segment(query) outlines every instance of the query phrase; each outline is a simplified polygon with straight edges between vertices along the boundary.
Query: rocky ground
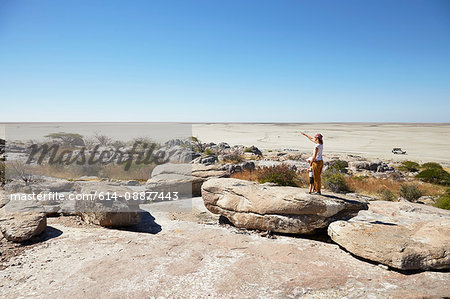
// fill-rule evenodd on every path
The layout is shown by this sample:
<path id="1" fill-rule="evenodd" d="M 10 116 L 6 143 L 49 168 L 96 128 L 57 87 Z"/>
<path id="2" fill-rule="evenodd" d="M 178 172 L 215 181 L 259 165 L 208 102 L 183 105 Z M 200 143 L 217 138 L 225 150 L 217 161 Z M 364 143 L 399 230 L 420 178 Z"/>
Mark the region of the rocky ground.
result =
<path id="1" fill-rule="evenodd" d="M 355 257 L 334 244 L 306 238 L 278 235 L 273 238 L 267 238 L 258 233 L 218 224 L 218 216 L 211 214 L 205 209 L 201 197 L 177 202 L 142 205 L 143 209 L 149 212 L 142 227 L 134 231 L 103 228 L 85 224 L 74 217 L 49 218 L 44 241 L 25 247 L 23 252 L 5 262 L 0 273 L 0 287 L 3 298 L 48 297 L 59 297 L 112 298 L 160 296 L 168 297 L 207 296 L 220 298 L 233 296 L 246 297 L 292 297 L 303 296 L 307 298 L 359 298 L 363 297 L 380 298 L 391 298 L 444 297 L 449 295 L 450 273 L 435 271 L 402 273 Z"/>
<path id="2" fill-rule="evenodd" d="M 181 140 L 172 140 L 157 151 L 168 154 L 170 163 L 154 167 L 149 180 L 122 180 L 89 176 L 69 180 L 37 175 L 25 182 L 22 177 L 8 182 L 0 193 L 0 229 L 3 236 L 0 240 L 0 293 L 7 298 L 44 297 L 65 297 L 110 298 L 162 296 L 167 297 L 248 297 L 379 298 L 450 297 L 450 212 L 432 207 L 433 199 L 425 205 L 405 201 L 395 202 L 381 202 L 357 193 L 339 194 L 326 190 L 322 196 L 308 194 L 306 189 L 276 186 L 272 183 L 260 184 L 228 177 L 260 167 L 287 164 L 289 171 L 306 172 L 309 154 L 291 150 L 261 152 L 258 148 L 239 145 L 187 143 Z M 342 174 L 378 178 L 390 178 L 407 182 L 412 180 L 411 173 L 399 171 L 397 163 L 390 161 L 368 160 L 356 154 L 326 154 L 325 168 L 332 168 L 335 159 L 345 160 L 346 167 L 340 170 Z M 7 192 L 23 194 L 57 192 L 64 195 L 96 194 L 96 201 L 53 201 L 31 202 L 21 205 L 7 199 Z M 188 199 L 147 204 L 131 203 L 125 200 L 127 193 L 147 191 L 171 192 L 175 190 Z M 120 198 L 112 202 L 104 202 L 99 194 L 114 193 Z M 22 145 L 17 145 L 13 153 L 23 157 L 26 153 Z"/>

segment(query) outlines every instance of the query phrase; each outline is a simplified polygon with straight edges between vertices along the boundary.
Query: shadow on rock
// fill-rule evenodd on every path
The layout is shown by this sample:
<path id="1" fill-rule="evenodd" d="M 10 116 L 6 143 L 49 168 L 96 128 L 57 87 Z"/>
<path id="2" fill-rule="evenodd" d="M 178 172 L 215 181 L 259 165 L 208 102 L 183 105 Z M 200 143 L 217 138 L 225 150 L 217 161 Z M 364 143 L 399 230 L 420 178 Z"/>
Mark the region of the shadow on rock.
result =
<path id="1" fill-rule="evenodd" d="M 26 241 L 21 242 L 21 244 L 26 245 L 30 245 L 39 243 L 47 241 L 54 238 L 58 237 L 64 233 L 62 231 L 51 226 L 47 226 L 43 232 L 41 234 L 37 235 Z"/>
<path id="2" fill-rule="evenodd" d="M 139 224 L 127 227 L 118 227 L 115 229 L 130 231 L 134 232 L 145 233 L 156 234 L 162 231 L 162 227 L 157 223 L 156 224 L 155 219 L 149 212 L 142 210 L 141 211 L 141 215 L 142 219 L 140 223 Z"/>

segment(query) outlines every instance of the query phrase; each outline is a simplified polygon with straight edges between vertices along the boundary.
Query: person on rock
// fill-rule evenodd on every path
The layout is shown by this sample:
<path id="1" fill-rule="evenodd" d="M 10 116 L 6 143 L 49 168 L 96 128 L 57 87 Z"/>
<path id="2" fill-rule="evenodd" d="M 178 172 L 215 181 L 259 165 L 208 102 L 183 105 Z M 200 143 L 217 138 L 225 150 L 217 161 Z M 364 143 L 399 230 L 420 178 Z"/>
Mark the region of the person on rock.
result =
<path id="1" fill-rule="evenodd" d="M 312 166 L 313 173 L 315 194 L 321 194 L 321 177 L 323 166 L 323 159 L 322 155 L 323 151 L 323 138 L 322 134 L 319 133 L 315 134 L 314 138 L 310 137 L 310 136 L 303 132 L 299 132 L 305 136 L 313 142 L 315 143 L 315 146 L 312 159 L 309 161 L 311 168 Z"/>

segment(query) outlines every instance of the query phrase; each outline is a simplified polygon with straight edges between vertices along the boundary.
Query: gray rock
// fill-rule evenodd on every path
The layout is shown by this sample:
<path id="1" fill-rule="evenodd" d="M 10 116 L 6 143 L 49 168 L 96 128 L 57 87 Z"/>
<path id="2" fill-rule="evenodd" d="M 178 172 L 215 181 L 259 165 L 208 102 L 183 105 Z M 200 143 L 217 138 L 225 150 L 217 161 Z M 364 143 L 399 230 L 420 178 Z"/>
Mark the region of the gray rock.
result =
<path id="1" fill-rule="evenodd" d="M 218 160 L 217 156 L 215 155 L 209 155 L 205 156 L 202 156 L 198 157 L 193 160 L 192 161 L 193 164 L 198 164 L 211 165 L 215 164 Z"/>
<path id="2" fill-rule="evenodd" d="M 33 201 L 11 200 L 4 207 L 0 209 L 0 229 L 5 238 L 10 241 L 17 242 L 22 242 L 30 239 L 34 236 L 38 235 L 44 231 L 47 225 L 46 216 L 44 209 L 40 203 Z"/>
<path id="3" fill-rule="evenodd" d="M 6 192 L 2 190 L 0 190 L 0 208 L 1 208 L 6 205 L 9 201 L 9 197 L 8 197 Z"/>
<path id="4" fill-rule="evenodd" d="M 77 137 L 72 140 L 70 145 L 75 146 L 83 146 L 81 147 L 85 146 L 85 144 L 84 140 L 80 137 Z"/>
<path id="5" fill-rule="evenodd" d="M 103 182 L 91 182 L 93 183 L 83 185 L 80 193 L 84 195 L 89 194 L 93 195 L 92 200 L 79 200 L 75 201 L 75 208 L 85 222 L 107 227 L 128 226 L 139 224 L 141 220 L 141 212 L 139 206 L 139 204 L 144 202 L 144 200 L 133 200 L 132 197 L 133 191 L 126 187 L 113 185 Z"/>
<path id="6" fill-rule="evenodd" d="M 201 186 L 205 180 L 215 177 L 223 177 L 228 175 L 227 171 L 222 170 L 215 166 L 207 166 L 200 164 L 163 164 L 154 168 L 151 179 L 148 180 L 146 184 L 146 190 L 154 192 L 178 192 L 178 196 L 199 196 L 201 192 Z"/>
<path id="7" fill-rule="evenodd" d="M 288 187 L 261 185 L 253 182 L 235 179 L 220 178 L 209 180 L 202 185 L 202 195 L 206 208 L 213 213 L 221 215 L 229 219 L 236 227 L 284 233 L 303 234 L 310 234 L 327 227 L 329 223 L 339 219 L 347 219 L 355 215 L 362 209 L 367 209 L 367 204 L 333 194 L 327 195 L 313 195 L 307 194 L 307 189 Z"/>
<path id="8" fill-rule="evenodd" d="M 349 163 L 349 166 L 358 170 L 366 170 L 376 172 L 383 172 L 394 171 L 394 168 L 389 166 L 389 165 L 379 160 L 374 161 L 370 162 L 364 161 L 356 161 Z"/>
<path id="9" fill-rule="evenodd" d="M 257 157 L 261 157 L 263 156 L 261 151 L 256 147 L 252 145 L 252 146 L 245 149 L 245 152 L 249 152 L 253 154 L 259 156 Z"/>
<path id="10" fill-rule="evenodd" d="M 450 269 L 450 211 L 408 202 L 397 202 L 375 201 L 370 204 L 368 211 L 360 211 L 357 216 L 347 221 L 338 221 L 331 223 L 327 232 L 334 241 L 353 254 L 400 270 L 419 270 Z"/>

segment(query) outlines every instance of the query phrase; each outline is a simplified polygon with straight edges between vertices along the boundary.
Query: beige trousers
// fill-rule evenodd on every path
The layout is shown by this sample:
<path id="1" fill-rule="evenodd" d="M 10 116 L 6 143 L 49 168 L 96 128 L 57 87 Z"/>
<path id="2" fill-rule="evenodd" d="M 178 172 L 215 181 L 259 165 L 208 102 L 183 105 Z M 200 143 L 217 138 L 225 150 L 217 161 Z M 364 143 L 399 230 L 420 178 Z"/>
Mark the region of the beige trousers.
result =
<path id="1" fill-rule="evenodd" d="M 321 192 L 321 177 L 323 165 L 323 160 L 319 160 L 321 161 L 315 161 L 312 163 L 312 167 L 314 180 L 314 187 L 316 192 Z"/>

